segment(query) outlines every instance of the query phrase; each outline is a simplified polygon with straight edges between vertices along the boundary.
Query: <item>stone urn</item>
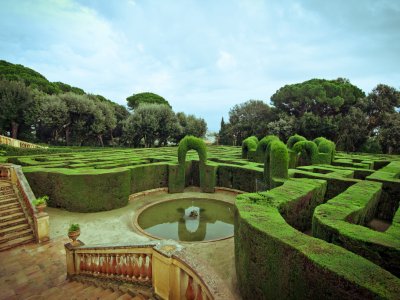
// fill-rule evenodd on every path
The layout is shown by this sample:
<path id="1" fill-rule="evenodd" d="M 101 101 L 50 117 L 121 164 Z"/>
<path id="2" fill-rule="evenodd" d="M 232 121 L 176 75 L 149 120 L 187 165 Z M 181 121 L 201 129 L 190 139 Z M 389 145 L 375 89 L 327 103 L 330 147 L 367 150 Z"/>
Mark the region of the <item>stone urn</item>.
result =
<path id="1" fill-rule="evenodd" d="M 80 229 L 78 224 L 72 224 L 69 230 L 68 231 L 68 237 L 72 240 L 71 243 L 72 246 L 76 246 L 80 245 L 80 244 L 77 240 L 80 234 Z"/>
<path id="2" fill-rule="evenodd" d="M 36 205 L 36 208 L 39 214 L 43 213 L 45 208 L 48 206 L 45 204 L 38 204 L 40 205 Z"/>

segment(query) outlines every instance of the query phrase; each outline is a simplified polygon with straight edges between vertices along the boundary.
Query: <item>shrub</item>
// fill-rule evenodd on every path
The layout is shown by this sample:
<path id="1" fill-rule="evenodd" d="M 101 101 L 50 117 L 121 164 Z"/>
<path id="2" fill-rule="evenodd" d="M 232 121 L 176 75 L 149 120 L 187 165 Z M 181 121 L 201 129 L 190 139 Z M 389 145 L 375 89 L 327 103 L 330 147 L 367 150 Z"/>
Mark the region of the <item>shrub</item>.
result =
<path id="1" fill-rule="evenodd" d="M 258 138 L 255 136 L 251 136 L 247 138 L 242 142 L 242 158 L 246 159 L 249 158 L 249 152 L 255 152 L 257 148 L 258 142 Z"/>
<path id="2" fill-rule="evenodd" d="M 47 202 L 49 198 L 48 196 L 43 196 L 41 197 L 40 197 L 36 199 L 32 202 L 34 206 L 43 205 L 41 204 L 47 205 Z"/>
<path id="3" fill-rule="evenodd" d="M 270 143 L 275 140 L 279 140 L 279 138 L 277 136 L 273 135 L 269 135 L 260 140 L 260 141 L 257 146 L 255 157 L 256 156 L 255 160 L 258 162 L 263 163 L 264 163 L 266 151 L 267 151 L 267 148 Z"/>
<path id="4" fill-rule="evenodd" d="M 299 156 L 299 164 L 297 165 L 308 165 L 316 163 L 318 158 L 317 156 L 318 154 L 318 150 L 317 146 L 314 142 L 308 141 L 299 141 L 293 146 L 292 150 L 296 152 Z"/>
<path id="5" fill-rule="evenodd" d="M 287 144 L 286 144 L 289 149 L 292 149 L 295 144 L 300 141 L 306 141 L 308 140 L 304 137 L 300 135 L 296 134 L 290 137 L 289 138 L 287 142 Z"/>
<path id="6" fill-rule="evenodd" d="M 68 230 L 69 233 L 72 232 L 80 230 L 80 225 L 78 224 L 71 224 Z"/>
<path id="7" fill-rule="evenodd" d="M 168 179 L 169 183 L 169 192 L 183 192 L 185 185 L 186 156 L 189 150 L 196 150 L 198 154 L 199 158 L 200 185 L 201 189 L 205 186 L 206 180 L 206 171 L 207 151 L 205 142 L 201 139 L 193 136 L 186 136 L 179 142 L 178 151 L 178 167 L 177 171 L 172 165 L 169 169 L 169 175 Z"/>

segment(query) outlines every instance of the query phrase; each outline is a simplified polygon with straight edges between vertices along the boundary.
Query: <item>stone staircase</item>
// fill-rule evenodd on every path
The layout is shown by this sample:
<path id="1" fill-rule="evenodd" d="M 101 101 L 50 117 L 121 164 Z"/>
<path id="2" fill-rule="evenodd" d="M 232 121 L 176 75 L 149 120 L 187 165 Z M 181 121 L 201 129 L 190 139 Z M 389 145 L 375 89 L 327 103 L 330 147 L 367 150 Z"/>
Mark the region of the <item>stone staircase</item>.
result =
<path id="1" fill-rule="evenodd" d="M 140 294 L 132 295 L 132 293 L 127 292 L 123 292 L 118 289 L 114 290 L 110 288 L 104 288 L 85 283 L 74 281 L 66 281 L 65 283 L 59 286 L 53 287 L 45 291 L 38 295 L 33 296 L 26 298 L 31 300 L 36 299 L 34 300 L 44 299 L 42 300 L 53 299 L 55 300 L 60 299 L 84 299 L 93 300 L 97 299 L 108 300 L 112 300 L 116 299 L 119 300 L 146 300 L 151 298 Z"/>
<path id="2" fill-rule="evenodd" d="M 0 182 L 0 251 L 12 248 L 17 246 L 35 241 L 34 233 L 30 224 L 17 197 L 18 197 L 10 181 L 2 180 Z"/>

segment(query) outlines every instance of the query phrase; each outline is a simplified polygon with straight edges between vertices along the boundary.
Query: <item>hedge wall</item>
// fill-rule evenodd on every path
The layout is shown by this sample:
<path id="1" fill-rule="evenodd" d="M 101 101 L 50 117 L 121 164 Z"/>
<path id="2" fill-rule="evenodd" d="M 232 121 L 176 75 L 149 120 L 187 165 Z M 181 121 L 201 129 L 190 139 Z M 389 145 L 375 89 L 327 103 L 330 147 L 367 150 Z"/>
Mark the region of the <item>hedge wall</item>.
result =
<path id="1" fill-rule="evenodd" d="M 268 145 L 273 141 L 279 141 L 279 139 L 277 136 L 273 135 L 268 135 L 260 140 L 257 146 L 256 152 L 255 155 L 255 161 L 260 163 L 264 163 L 265 159 L 265 155 L 267 150 Z"/>
<path id="2" fill-rule="evenodd" d="M 394 161 L 389 164 L 381 169 L 375 172 L 366 178 L 368 180 L 378 181 L 383 183 L 383 191 L 382 200 L 379 204 L 377 210 L 377 217 L 384 220 L 391 222 L 396 212 L 399 208 L 400 198 L 400 161 Z"/>
<path id="3" fill-rule="evenodd" d="M 236 200 L 235 225 L 235 262 L 239 288 L 243 299 L 397 299 L 400 292 L 400 279 L 369 261 L 340 247 L 306 235 L 292 227 L 300 228 L 305 227 L 304 218 L 295 216 L 310 216 L 312 208 L 315 204 L 323 201 L 323 194 L 326 188 L 326 183 L 320 180 L 298 179 L 289 179 L 283 185 L 265 193 L 239 195 Z M 287 221 L 280 213 L 286 207 L 291 207 L 291 213 L 286 214 Z M 307 203 L 312 204 L 309 208 Z"/>
<path id="4" fill-rule="evenodd" d="M 151 189 L 159 188 L 168 186 L 168 164 L 162 163 L 156 163 L 154 164 L 146 164 L 130 167 L 131 175 L 131 193 L 135 193 Z"/>
<path id="5" fill-rule="evenodd" d="M 387 270 L 396 276 L 400 276 L 400 230 L 393 230 L 389 233 L 385 232 L 378 232 L 366 227 L 367 223 L 374 218 L 381 194 L 382 184 L 378 182 L 366 181 L 362 181 L 352 186 L 336 197 L 330 200 L 325 204 L 317 207 L 314 214 L 312 228 L 313 236 L 338 245 L 366 258 Z"/>
<path id="6" fill-rule="evenodd" d="M 298 166 L 309 165 L 318 163 L 318 149 L 317 145 L 313 142 L 309 141 L 298 141 L 292 148 L 292 150 L 299 155 L 298 158 Z"/>
<path id="7" fill-rule="evenodd" d="M 244 191 L 253 192 L 257 191 L 257 183 L 263 183 L 263 168 L 244 166 L 240 166 L 228 164 L 219 164 L 217 170 L 217 186 L 230 188 L 239 190 Z"/>
<path id="8" fill-rule="evenodd" d="M 125 206 L 128 202 L 128 198 L 131 193 L 131 173 L 128 169 L 108 171 L 90 171 L 78 170 L 58 170 L 53 169 L 50 171 L 46 170 L 30 172 L 28 168 L 24 168 L 23 171 L 34 193 L 38 197 L 44 195 L 49 195 L 49 206 L 65 208 L 70 211 L 83 212 L 92 212 L 109 210 Z"/>
<path id="9" fill-rule="evenodd" d="M 171 173 L 169 176 L 169 193 L 183 192 L 185 186 L 186 168 L 186 155 L 189 150 L 196 150 L 198 154 L 199 158 L 200 188 L 205 191 L 205 190 L 209 191 L 209 187 L 206 187 L 206 180 L 205 176 L 206 172 L 207 152 L 205 143 L 202 139 L 192 136 L 185 136 L 180 142 L 178 148 L 178 168 L 170 167 L 169 169 Z"/>
<path id="10" fill-rule="evenodd" d="M 288 178 L 288 168 L 289 160 L 288 151 L 286 145 L 279 140 L 273 138 L 267 145 L 265 156 L 264 169 L 264 177 L 269 188 L 273 188 L 282 184 L 284 180 Z"/>
<path id="11" fill-rule="evenodd" d="M 354 172 L 350 170 L 336 170 L 326 174 L 309 172 L 297 169 L 292 171 L 291 177 L 298 178 L 322 179 L 327 181 L 327 190 L 325 195 L 325 199 L 328 200 L 333 198 L 344 191 L 349 187 L 356 183 L 361 181 L 353 178 Z"/>
<path id="12" fill-rule="evenodd" d="M 247 159 L 254 159 L 258 143 L 258 138 L 255 136 L 251 136 L 242 141 L 242 158 Z"/>
<path id="13" fill-rule="evenodd" d="M 289 149 L 292 149 L 295 144 L 300 141 L 306 141 L 308 140 L 304 137 L 300 135 L 296 134 L 294 135 L 289 137 L 289 138 L 286 144 Z"/>

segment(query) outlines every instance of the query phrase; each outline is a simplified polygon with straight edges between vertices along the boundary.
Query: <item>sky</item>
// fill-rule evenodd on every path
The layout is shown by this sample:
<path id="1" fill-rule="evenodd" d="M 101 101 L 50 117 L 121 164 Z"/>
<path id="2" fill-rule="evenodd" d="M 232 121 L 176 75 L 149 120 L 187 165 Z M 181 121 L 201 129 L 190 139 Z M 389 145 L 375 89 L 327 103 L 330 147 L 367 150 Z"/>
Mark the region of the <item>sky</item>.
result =
<path id="1" fill-rule="evenodd" d="M 182 111 L 205 119 L 210 131 L 219 131 L 221 117 L 228 121 L 229 110 L 235 105 L 251 100 L 262 100 L 268 103 L 271 96 L 283 85 L 302 82 L 314 78 L 335 79 L 339 77 L 347 78 L 368 94 L 380 82 L 400 89 L 400 0 L 345 0 L 329 1 L 307 0 L 302 1 L 220 0 L 168 0 L 0 0 L 0 59 L 32 68 L 51 81 L 59 81 L 82 88 L 88 93 L 100 94 L 124 106 L 128 96 L 142 92 L 153 92 L 167 99 L 175 112 Z"/>

